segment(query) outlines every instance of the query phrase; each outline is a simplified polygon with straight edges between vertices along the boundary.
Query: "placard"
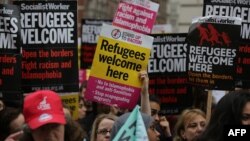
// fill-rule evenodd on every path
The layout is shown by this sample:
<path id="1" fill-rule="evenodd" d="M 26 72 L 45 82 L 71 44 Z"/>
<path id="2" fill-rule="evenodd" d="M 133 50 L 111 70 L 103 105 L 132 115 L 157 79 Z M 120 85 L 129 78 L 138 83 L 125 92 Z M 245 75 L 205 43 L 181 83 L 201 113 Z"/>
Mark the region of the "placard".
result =
<path id="1" fill-rule="evenodd" d="M 113 105 L 115 104 L 120 107 L 132 109 L 136 105 L 141 89 L 141 83 L 138 76 L 141 70 L 146 70 L 151 47 L 153 42 L 153 37 L 148 36 L 113 26 L 109 25 L 103 25 L 101 33 L 98 42 L 91 70 L 86 93 L 86 98 L 90 100 L 98 102 L 109 105 Z"/>

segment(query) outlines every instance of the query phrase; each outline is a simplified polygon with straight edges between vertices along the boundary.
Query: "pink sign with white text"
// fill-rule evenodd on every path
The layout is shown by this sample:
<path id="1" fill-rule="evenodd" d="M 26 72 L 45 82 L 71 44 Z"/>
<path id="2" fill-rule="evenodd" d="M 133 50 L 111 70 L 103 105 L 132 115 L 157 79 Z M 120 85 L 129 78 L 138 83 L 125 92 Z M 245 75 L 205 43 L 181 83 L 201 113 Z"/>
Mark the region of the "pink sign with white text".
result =
<path id="1" fill-rule="evenodd" d="M 158 13 L 159 4 L 149 1 L 139 2 L 141 1 L 123 1 L 119 3 L 116 13 L 114 17 L 113 22 L 112 24 L 119 27 L 135 31 L 143 34 L 147 34 L 151 33 L 154 23 L 156 19 L 157 11 Z"/>
<path id="2" fill-rule="evenodd" d="M 107 104 L 107 105 L 111 105 L 116 104 L 120 107 L 123 108 L 133 109 L 137 102 L 139 97 L 139 95 L 135 95 L 134 93 L 138 93 L 139 94 L 141 90 L 140 88 L 127 85 L 126 85 L 112 81 L 104 80 L 106 79 L 101 79 L 96 77 L 90 76 L 90 78 L 88 82 L 88 91 L 92 92 L 94 94 L 89 95 L 88 93 L 86 96 L 87 99 L 91 99 L 94 101 Z"/>

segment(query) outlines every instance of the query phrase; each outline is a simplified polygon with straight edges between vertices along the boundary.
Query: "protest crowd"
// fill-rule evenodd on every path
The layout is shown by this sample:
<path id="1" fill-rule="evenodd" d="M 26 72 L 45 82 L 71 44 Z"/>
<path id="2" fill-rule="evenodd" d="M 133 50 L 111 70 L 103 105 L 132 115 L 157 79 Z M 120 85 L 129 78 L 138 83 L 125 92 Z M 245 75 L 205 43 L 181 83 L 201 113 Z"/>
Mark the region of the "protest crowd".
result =
<path id="1" fill-rule="evenodd" d="M 230 139 L 242 141 L 249 140 L 250 136 L 250 77 L 249 73 L 250 43 L 250 15 L 249 2 L 204 0 L 202 17 L 190 19 L 191 22 L 188 33 L 169 33 L 163 32 L 153 33 L 153 27 L 157 27 L 156 19 L 158 10 L 161 5 L 154 0 L 119 0 L 113 19 L 82 19 L 80 44 L 77 37 L 78 27 L 78 4 L 79 0 L 63 1 L 32 0 L 28 1 L 21 0 L 10 0 L 9 3 L 0 2 L 0 141 L 225 141 Z M 225 93 L 216 103 L 211 90 L 223 90 Z"/>

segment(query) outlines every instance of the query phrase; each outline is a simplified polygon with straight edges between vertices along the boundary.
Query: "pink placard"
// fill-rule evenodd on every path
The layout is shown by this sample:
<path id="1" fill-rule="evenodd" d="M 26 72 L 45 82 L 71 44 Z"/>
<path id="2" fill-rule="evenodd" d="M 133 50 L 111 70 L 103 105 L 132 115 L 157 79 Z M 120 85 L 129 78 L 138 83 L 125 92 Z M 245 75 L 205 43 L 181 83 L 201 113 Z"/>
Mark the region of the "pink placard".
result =
<path id="1" fill-rule="evenodd" d="M 87 93 L 85 96 L 86 99 L 100 103 L 102 103 L 108 105 L 116 105 L 119 107 L 124 108 L 133 109 L 137 103 L 139 96 L 140 95 L 133 95 L 136 93 L 140 93 L 140 88 L 132 87 L 128 85 L 125 85 L 118 83 L 102 79 L 91 76 L 90 75 L 88 82 Z"/>
<path id="2" fill-rule="evenodd" d="M 119 3 L 116 13 L 113 20 L 113 25 L 138 32 L 140 33 L 147 34 L 151 33 L 156 17 L 159 5 L 155 3 L 151 2 L 146 6 L 144 6 L 134 3 L 130 3 L 126 2 L 122 1 L 124 2 Z"/>

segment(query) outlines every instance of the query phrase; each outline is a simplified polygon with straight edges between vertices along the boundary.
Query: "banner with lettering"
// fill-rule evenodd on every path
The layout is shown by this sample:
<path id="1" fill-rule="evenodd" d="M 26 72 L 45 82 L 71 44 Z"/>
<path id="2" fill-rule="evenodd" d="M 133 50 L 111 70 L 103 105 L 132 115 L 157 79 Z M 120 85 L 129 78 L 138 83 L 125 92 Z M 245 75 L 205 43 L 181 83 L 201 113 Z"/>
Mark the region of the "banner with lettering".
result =
<path id="1" fill-rule="evenodd" d="M 86 99 L 98 102 L 109 105 L 113 105 L 115 104 L 119 107 L 127 108 L 131 109 L 135 106 L 140 95 L 141 87 L 141 83 L 138 77 L 139 71 L 147 69 L 147 65 L 150 54 L 150 50 L 152 46 L 153 41 L 153 37 L 134 32 L 128 30 L 113 26 L 109 25 L 103 25 L 101 33 L 98 42 L 88 82 L 88 85 L 86 93 Z"/>
<path id="2" fill-rule="evenodd" d="M 22 56 L 22 88 L 24 92 L 28 92 L 40 89 L 48 89 L 53 90 L 59 92 L 73 92 L 78 91 L 78 64 L 77 60 L 78 55 L 77 50 L 77 1 L 15 1 L 15 4 L 19 5 L 21 10 L 21 33 L 23 45 Z"/>
<path id="3" fill-rule="evenodd" d="M 180 33 L 176 34 L 153 34 L 154 40 L 149 61 L 148 67 L 148 71 L 150 83 L 149 84 L 150 94 L 155 94 L 160 98 L 161 102 L 161 112 L 165 114 L 178 114 L 184 109 L 192 105 L 192 99 L 191 90 L 192 89 L 188 88 L 187 81 L 186 65 L 187 47 L 186 39 L 187 33 Z"/>
<path id="4" fill-rule="evenodd" d="M 203 87 L 208 89 L 221 90 L 230 90 L 234 89 L 234 83 L 236 72 L 235 73 L 236 64 L 236 60 L 239 44 L 241 23 L 241 19 L 237 17 L 217 16 L 207 16 L 205 17 L 197 18 L 192 21 L 192 25 L 190 26 L 189 31 L 187 38 L 187 42 L 189 43 L 188 52 L 188 61 L 187 65 L 188 77 L 188 83 L 194 85 Z"/>
<path id="5" fill-rule="evenodd" d="M 80 65 L 82 69 L 88 69 L 91 67 L 95 51 L 96 45 L 97 45 L 98 37 L 101 31 L 101 28 L 103 23 L 110 24 L 112 23 L 112 20 L 96 19 L 83 19 L 82 22 L 82 28 L 81 45 L 81 58 Z"/>
<path id="6" fill-rule="evenodd" d="M 237 74 L 236 77 L 236 86 L 239 87 L 246 88 L 250 88 L 250 59 L 250 11 L 249 6 L 250 2 L 246 0 L 238 0 L 224 1 L 204 0 L 203 11 L 203 16 L 213 15 L 222 16 L 226 16 L 237 17 L 242 18 L 241 32 L 240 37 L 240 43 L 237 58 L 237 66 L 236 70 L 235 70 Z"/>
<path id="7" fill-rule="evenodd" d="M 159 6 L 160 5 L 156 3 L 148 0 L 122 0 L 119 4 L 115 15 L 113 21 L 113 25 L 127 29 L 133 30 L 133 31 L 145 34 L 147 34 L 151 33 L 154 23 L 155 22 Z"/>
<path id="8" fill-rule="evenodd" d="M 20 52 L 21 44 L 21 33 L 20 14 L 20 10 L 18 6 L 14 5 L 4 4 L 0 4 L 0 97 L 2 97 L 3 98 L 5 102 L 10 101 L 14 101 L 21 102 L 22 97 L 21 92 L 21 56 Z"/>
<path id="9" fill-rule="evenodd" d="M 20 18 L 20 10 L 18 6 L 14 5 L 4 4 L 0 4 L 0 53 L 13 53 L 20 54 L 21 41 L 21 37 L 20 35 L 21 31 Z"/>
<path id="10" fill-rule="evenodd" d="M 19 54 L 4 54 L 0 53 L 0 92 L 3 91 L 21 91 L 21 55 Z"/>

